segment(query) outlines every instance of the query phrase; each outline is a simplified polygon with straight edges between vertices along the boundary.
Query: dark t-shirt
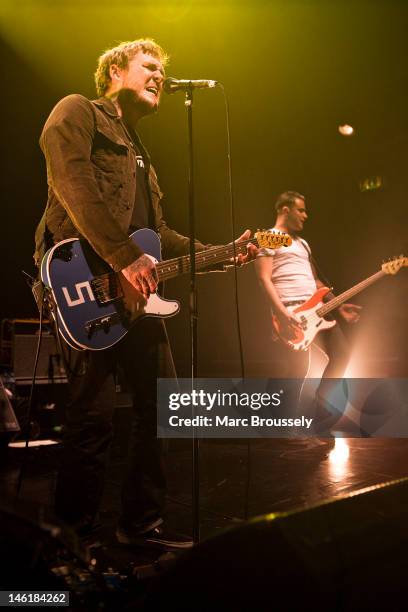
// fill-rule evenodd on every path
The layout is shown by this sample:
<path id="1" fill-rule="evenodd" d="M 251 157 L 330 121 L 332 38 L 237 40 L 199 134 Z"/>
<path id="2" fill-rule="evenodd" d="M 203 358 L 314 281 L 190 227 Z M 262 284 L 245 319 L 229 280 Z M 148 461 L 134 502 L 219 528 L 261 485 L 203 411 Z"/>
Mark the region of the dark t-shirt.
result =
<path id="1" fill-rule="evenodd" d="M 135 153 L 136 151 L 136 193 L 134 207 L 129 231 L 132 232 L 138 229 L 147 228 L 154 229 L 153 211 L 152 208 L 150 195 L 149 176 L 149 162 L 142 154 L 142 150 L 139 148 L 137 140 L 133 138 Z"/>

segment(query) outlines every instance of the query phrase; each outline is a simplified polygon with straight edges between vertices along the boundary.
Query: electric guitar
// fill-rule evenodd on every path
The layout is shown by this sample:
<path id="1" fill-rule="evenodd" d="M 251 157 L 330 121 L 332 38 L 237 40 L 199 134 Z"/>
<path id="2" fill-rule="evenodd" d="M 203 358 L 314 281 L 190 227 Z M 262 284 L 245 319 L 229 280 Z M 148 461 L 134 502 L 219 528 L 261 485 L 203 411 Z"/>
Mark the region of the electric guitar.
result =
<path id="1" fill-rule="evenodd" d="M 336 321 L 329 321 L 324 318 L 327 314 L 367 287 L 374 283 L 387 274 L 395 275 L 403 266 L 408 266 L 408 258 L 401 256 L 383 264 L 381 270 L 336 297 L 323 304 L 323 297 L 332 290 L 327 287 L 323 287 L 317 290 L 310 299 L 298 306 L 288 307 L 288 310 L 292 313 L 299 323 L 300 327 L 290 329 L 294 336 L 289 338 L 281 328 L 279 321 L 276 316 L 272 317 L 273 326 L 278 336 L 287 346 L 296 351 L 307 350 L 313 341 L 318 332 L 331 328 L 336 324 Z"/>
<path id="2" fill-rule="evenodd" d="M 73 348 L 79 350 L 102 350 L 117 343 L 141 316 L 149 316 L 165 318 L 176 315 L 180 308 L 179 301 L 163 299 L 158 293 L 152 293 L 147 301 L 126 279 L 123 274 L 113 272 L 107 263 L 98 256 L 86 241 L 74 238 L 63 240 L 49 249 L 42 260 L 40 272 L 42 281 L 47 289 L 53 317 L 62 338 Z M 211 248 L 196 253 L 196 270 L 229 260 L 236 254 L 245 253 L 247 244 L 274 249 L 290 245 L 292 240 L 288 234 L 258 231 L 253 239 L 233 244 Z M 130 237 L 155 264 L 159 282 L 190 272 L 190 256 L 183 256 L 161 262 L 161 250 L 160 237 L 151 229 L 142 229 L 134 232 Z"/>

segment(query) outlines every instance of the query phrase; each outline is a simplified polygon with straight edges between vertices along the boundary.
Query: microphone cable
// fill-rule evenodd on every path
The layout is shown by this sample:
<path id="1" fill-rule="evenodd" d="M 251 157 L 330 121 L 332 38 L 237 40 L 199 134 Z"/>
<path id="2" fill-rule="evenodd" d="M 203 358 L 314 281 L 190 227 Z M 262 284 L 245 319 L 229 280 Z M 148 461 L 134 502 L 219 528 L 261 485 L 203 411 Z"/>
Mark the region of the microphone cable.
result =
<path id="1" fill-rule="evenodd" d="M 224 87 L 222 83 L 218 82 L 218 86 L 222 89 L 225 109 L 226 130 L 227 140 L 227 152 L 228 196 L 230 212 L 230 221 L 234 258 L 234 296 L 237 326 L 241 375 L 241 378 L 244 384 L 245 378 L 245 368 L 242 335 L 241 322 L 239 306 L 238 281 L 236 258 L 235 229 L 235 206 L 233 190 L 232 177 L 231 144 L 230 121 L 230 116 L 228 98 Z M 251 449 L 250 438 L 247 438 L 246 444 L 247 456 L 247 467 L 245 488 L 244 501 L 244 518 L 248 521 L 249 515 L 249 496 L 251 477 Z"/>

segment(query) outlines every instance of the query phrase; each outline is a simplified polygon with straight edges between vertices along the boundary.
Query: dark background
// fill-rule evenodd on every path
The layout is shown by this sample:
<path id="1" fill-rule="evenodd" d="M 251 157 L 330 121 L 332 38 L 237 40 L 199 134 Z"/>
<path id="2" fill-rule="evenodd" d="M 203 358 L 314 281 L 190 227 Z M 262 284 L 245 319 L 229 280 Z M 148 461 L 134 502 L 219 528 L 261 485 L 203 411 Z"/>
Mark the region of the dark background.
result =
<path id="1" fill-rule="evenodd" d="M 2 94 L 2 163 L 4 192 L 2 210 L 2 294 L 0 318 L 36 316 L 35 306 L 20 270 L 32 272 L 33 233 L 46 201 L 45 166 L 37 143 L 43 124 L 56 101 L 73 91 L 94 98 L 93 75 L 97 58 L 103 50 L 119 42 L 145 36 L 153 37 L 172 55 L 167 74 L 182 78 L 212 78 L 223 82 L 230 102 L 233 175 L 237 235 L 247 227 L 253 229 L 273 226 L 272 204 L 279 193 L 290 188 L 305 193 L 309 217 L 304 234 L 321 266 L 339 292 L 378 270 L 383 259 L 407 250 L 406 182 L 408 109 L 407 59 L 408 6 L 406 2 L 268 2 L 254 1 L 92 2 L 3 2 L 1 10 Z M 221 90 L 202 90 L 195 93 L 195 144 L 198 236 L 205 242 L 222 243 L 231 240 L 227 177 L 225 114 Z M 407 274 L 405 269 L 394 279 L 385 279 L 356 300 L 365 306 L 361 324 L 355 330 L 354 374 L 369 361 L 372 375 L 407 375 Z M 164 98 L 158 115 L 144 119 L 139 130 L 156 166 L 165 197 L 164 206 L 168 224 L 187 234 L 187 137 L 183 96 L 179 94 Z M 237 336 L 232 273 L 208 275 L 199 279 L 200 331 L 200 372 L 206 374 L 230 375 L 237 366 Z M 267 374 L 269 338 L 268 312 L 250 265 L 238 273 L 244 354 L 251 376 Z M 167 296 L 183 299 L 182 313 L 168 325 L 179 371 L 186 372 L 188 361 L 187 278 L 168 282 Z M 361 193 L 358 182 L 372 176 L 382 177 L 382 188 Z M 353 124 L 356 133 L 349 139 L 338 134 L 338 125 Z"/>

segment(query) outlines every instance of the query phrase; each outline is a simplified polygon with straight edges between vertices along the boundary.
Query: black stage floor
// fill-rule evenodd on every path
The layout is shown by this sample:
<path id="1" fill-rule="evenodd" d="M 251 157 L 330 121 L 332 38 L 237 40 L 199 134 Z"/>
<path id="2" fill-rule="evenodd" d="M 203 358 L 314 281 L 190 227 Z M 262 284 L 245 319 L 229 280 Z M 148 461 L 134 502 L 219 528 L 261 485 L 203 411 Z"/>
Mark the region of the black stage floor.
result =
<path id="1" fill-rule="evenodd" d="M 249 517 L 298 509 L 335 497 L 350 493 L 372 485 L 408 476 L 408 439 L 367 439 L 343 438 L 324 443 L 314 439 L 283 439 L 251 440 L 248 463 L 248 447 L 246 441 L 228 441 L 222 440 L 201 442 L 200 454 L 201 480 L 201 535 L 204 540 L 216 535 L 226 528 L 242 524 L 247 511 Z M 111 571 L 123 575 L 149 575 L 149 567 L 162 557 L 159 552 L 125 548 L 116 542 L 114 533 L 119 507 L 120 483 L 126 459 L 126 408 L 118 411 L 115 437 L 100 516 L 102 527 L 96 538 L 101 545 L 90 550 L 102 571 Z M 42 507 L 51 517 L 56 469 L 62 444 L 29 448 L 24 479 L 18 502 L 15 504 L 15 490 L 24 452 L 23 448 L 8 448 L 3 455 L 0 468 L 1 499 L 17 510 Z M 170 440 L 166 453 L 168 484 L 167 523 L 172 529 L 191 535 L 192 529 L 191 468 L 191 441 Z M 248 483 L 248 464 L 250 471 Z"/>

